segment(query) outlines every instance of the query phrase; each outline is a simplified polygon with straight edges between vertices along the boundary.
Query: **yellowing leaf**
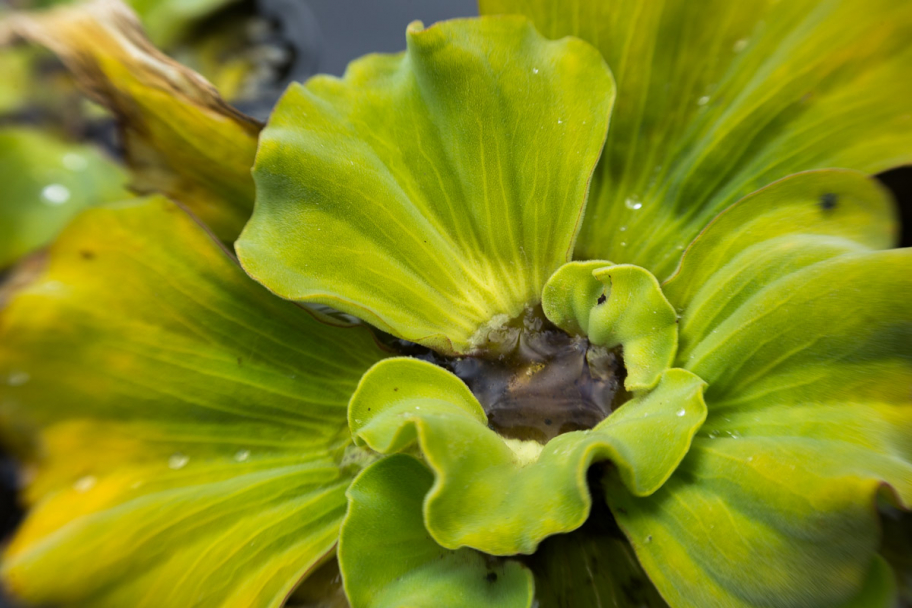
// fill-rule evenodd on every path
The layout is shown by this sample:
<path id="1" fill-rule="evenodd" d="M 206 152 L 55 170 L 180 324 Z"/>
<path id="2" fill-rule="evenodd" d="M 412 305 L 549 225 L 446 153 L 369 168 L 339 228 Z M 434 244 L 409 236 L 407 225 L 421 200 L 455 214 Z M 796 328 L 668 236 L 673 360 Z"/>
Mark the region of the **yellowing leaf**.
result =
<path id="1" fill-rule="evenodd" d="M 81 87 L 95 100 L 113 112 L 120 125 L 127 161 L 133 171 L 133 187 L 141 193 L 160 192 L 183 204 L 199 217 L 224 241 L 233 241 L 249 217 L 253 206 L 254 188 L 251 173 L 260 125 L 225 103 L 205 79 L 159 52 L 147 40 L 134 14 L 118 0 L 94 0 L 83 4 L 60 7 L 44 13 L 12 15 L 0 23 L 0 39 L 14 35 L 44 45 L 54 52 L 74 74 Z"/>
<path id="2" fill-rule="evenodd" d="M 6 435 L 33 438 L 28 463 L 34 474 L 25 494 L 32 510 L 5 553 L 2 573 L 9 590 L 28 602 L 106 607 L 139 606 L 278 607 L 300 578 L 333 550 L 345 508 L 344 493 L 355 469 L 347 461 L 346 404 L 362 373 L 383 356 L 365 327 L 328 326 L 297 305 L 277 299 L 246 276 L 234 260 L 191 217 L 161 196 L 88 211 L 71 224 L 53 247 L 47 274 L 22 289 L 0 315 L 0 419 Z"/>

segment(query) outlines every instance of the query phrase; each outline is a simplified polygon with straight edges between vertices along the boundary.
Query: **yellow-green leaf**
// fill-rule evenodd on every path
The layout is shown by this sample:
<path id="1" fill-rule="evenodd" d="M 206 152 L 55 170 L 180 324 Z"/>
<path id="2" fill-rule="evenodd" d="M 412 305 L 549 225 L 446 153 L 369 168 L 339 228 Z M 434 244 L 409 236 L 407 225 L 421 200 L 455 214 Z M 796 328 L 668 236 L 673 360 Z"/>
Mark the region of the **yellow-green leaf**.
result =
<path id="1" fill-rule="evenodd" d="M 73 73 L 83 90 L 117 116 L 127 161 L 133 172 L 132 186 L 141 193 L 160 192 L 183 204 L 199 217 L 224 241 L 234 241 L 253 209 L 254 187 L 251 173 L 260 125 L 224 102 L 212 86 L 199 75 L 175 62 L 154 48 L 146 38 L 134 14 L 123 3 L 95 0 L 86 3 L 59 7 L 44 13 L 12 15 L 0 24 L 0 39 L 11 34 L 44 45 L 55 53 Z"/>
<path id="2" fill-rule="evenodd" d="M 912 3 L 899 0 L 746 0 L 667 1 L 612 0 L 480 0 L 482 14 L 517 13 L 529 16 L 547 37 L 575 35 L 598 46 L 618 81 L 618 99 L 602 160 L 594 176 L 591 196 L 577 245 L 577 258 L 605 259 L 644 266 L 662 280 L 673 270 L 684 247 L 715 215 L 740 198 L 787 175 L 810 169 L 841 167 L 873 173 L 912 161 L 912 47 L 908 44 L 912 23 Z"/>
<path id="3" fill-rule="evenodd" d="M 69 143 L 34 129 L 6 127 L 0 130 L 0 237 L 0 268 L 5 267 L 20 257 L 50 243 L 70 219 L 88 206 L 129 197 L 124 188 L 126 177 L 124 171 L 97 149 L 89 145 Z"/>
<path id="4" fill-rule="evenodd" d="M 340 568 L 343 574 L 346 591 L 353 608 L 461 608 L 465 607 L 528 608 L 532 605 L 534 584 L 531 572 L 515 561 L 497 560 L 467 548 L 451 550 L 439 546 L 428 534 L 422 519 L 422 500 L 433 484 L 433 475 L 413 457 L 395 454 L 368 467 L 355 481 L 348 491 L 349 509 L 342 527 L 339 550 Z"/>
<path id="5" fill-rule="evenodd" d="M 26 492 L 30 513 L 5 553 L 2 573 L 9 590 L 28 602 L 99 607 L 146 606 L 277 607 L 304 574 L 333 549 L 345 507 L 344 493 L 352 475 L 345 450 L 350 441 L 345 408 L 361 374 L 383 356 L 365 327 L 329 327 L 298 306 L 276 298 L 246 276 L 234 260 L 187 214 L 161 196 L 87 211 L 69 226 L 53 247 L 47 274 L 22 289 L 0 315 L 0 412 L 6 436 L 33 441 L 22 448 L 33 474 Z"/>
<path id="6" fill-rule="evenodd" d="M 666 370 L 670 368 L 677 350 L 678 334 L 676 312 L 664 295 L 656 278 L 644 268 L 632 265 L 616 265 L 602 261 L 570 262 L 558 269 L 545 285 L 542 304 L 545 313 L 551 321 L 569 333 L 581 333 L 593 344 L 609 348 L 621 346 L 627 375 L 624 386 L 631 391 L 640 391 L 652 389 Z"/>
<path id="7" fill-rule="evenodd" d="M 846 606 L 892 606 L 896 590 L 878 554 L 879 523 L 875 506 L 880 495 L 907 510 L 912 502 L 912 302 L 912 249 L 873 251 L 889 242 L 891 219 L 883 192 L 859 174 L 823 171 L 788 178 L 744 200 L 714 221 L 689 248 L 676 275 L 667 286 L 670 299 L 683 310 L 677 364 L 707 380 L 707 419 L 674 475 L 652 496 L 637 499 L 615 482 L 606 497 L 653 582 L 672 605 L 792 608 Z"/>
<path id="8" fill-rule="evenodd" d="M 482 344 L 488 331 L 539 301 L 545 280 L 570 256 L 581 219 L 590 177 L 601 147 L 614 95 L 613 79 L 596 51 L 579 40 L 545 41 L 526 20 L 512 17 L 442 22 L 426 29 L 415 23 L 408 28 L 406 53 L 398 55 L 373 55 L 351 63 L 344 78 L 316 77 L 304 85 L 292 85 L 279 102 L 262 137 L 256 164 L 257 206 L 237 246 L 244 269 L 278 295 L 297 301 L 322 302 L 357 316 L 397 336 L 450 353 L 468 353 Z"/>

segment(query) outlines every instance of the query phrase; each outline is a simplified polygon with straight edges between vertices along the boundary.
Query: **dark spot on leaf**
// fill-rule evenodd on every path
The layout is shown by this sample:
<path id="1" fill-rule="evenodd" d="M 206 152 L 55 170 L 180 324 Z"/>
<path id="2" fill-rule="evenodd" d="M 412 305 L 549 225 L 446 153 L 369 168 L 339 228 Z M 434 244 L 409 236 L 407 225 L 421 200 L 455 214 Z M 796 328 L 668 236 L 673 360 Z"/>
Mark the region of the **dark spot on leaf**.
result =
<path id="1" fill-rule="evenodd" d="M 397 392 L 398 391 L 398 387 L 394 387 L 394 392 Z"/>
<path id="2" fill-rule="evenodd" d="M 93 251 L 87 250 L 81 250 L 80 253 L 81 257 L 86 260 L 91 260 L 95 258 L 95 254 Z"/>
<path id="3" fill-rule="evenodd" d="M 486 575 L 486 579 L 489 583 L 493 583 L 496 582 L 498 577 L 496 573 L 494 572 L 490 572 Z"/>
<path id="4" fill-rule="evenodd" d="M 830 211 L 836 208 L 838 203 L 838 195 L 834 193 L 824 193 L 820 198 L 820 206 L 823 211 Z"/>
<path id="5" fill-rule="evenodd" d="M 603 304 L 607 299 L 607 298 L 605 294 L 601 294 L 603 295 L 600 295 L 597 301 L 597 304 Z"/>
<path id="6" fill-rule="evenodd" d="M 544 421 L 546 425 L 550 426 L 552 424 L 552 420 L 547 418 Z"/>
<path id="7" fill-rule="evenodd" d="M 371 411 L 371 408 L 367 408 L 367 411 Z"/>

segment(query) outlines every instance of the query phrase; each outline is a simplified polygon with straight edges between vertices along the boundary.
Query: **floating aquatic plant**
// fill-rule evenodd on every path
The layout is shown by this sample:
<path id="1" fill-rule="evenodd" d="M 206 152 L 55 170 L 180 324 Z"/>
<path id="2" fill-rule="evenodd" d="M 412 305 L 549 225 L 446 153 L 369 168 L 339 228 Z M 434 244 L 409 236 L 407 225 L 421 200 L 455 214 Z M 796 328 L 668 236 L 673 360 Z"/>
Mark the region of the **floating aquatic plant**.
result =
<path id="1" fill-rule="evenodd" d="M 94 207 L 78 215 L 48 249 L 45 269 L 18 282 L 0 317 L 0 413 L 6 438 L 24 460 L 28 515 L 5 552 L 2 575 L 13 594 L 35 604 L 93 606 L 457 606 L 888 607 L 899 597 L 895 568 L 909 568 L 900 542 L 881 550 L 880 514 L 894 518 L 912 502 L 912 250 L 893 248 L 898 224 L 891 196 L 870 174 L 912 161 L 912 4 L 886 0 L 807 0 L 734 3 L 481 0 L 482 17 L 408 27 L 404 53 L 359 58 L 341 78 L 319 76 L 287 88 L 264 127 L 227 105 L 205 80 L 154 50 L 122 4 L 98 0 L 85 5 L 6 18 L 6 36 L 49 46 L 119 123 L 131 184 L 145 196 Z M 14 191 L 2 205 L 24 210 L 29 202 Z"/>

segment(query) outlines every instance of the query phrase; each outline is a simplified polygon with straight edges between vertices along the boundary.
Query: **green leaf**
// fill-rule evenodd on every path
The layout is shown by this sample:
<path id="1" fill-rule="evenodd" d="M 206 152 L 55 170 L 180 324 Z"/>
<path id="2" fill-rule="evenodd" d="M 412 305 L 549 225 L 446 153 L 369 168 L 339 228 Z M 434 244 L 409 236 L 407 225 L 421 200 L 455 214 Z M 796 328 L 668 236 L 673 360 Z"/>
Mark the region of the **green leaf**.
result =
<path id="1" fill-rule="evenodd" d="M 698 304 L 693 303 L 696 292 L 707 293 L 706 285 L 722 265 L 729 264 L 738 269 L 736 261 L 744 251 L 754 245 L 765 242 L 764 249 L 770 249 L 770 242 L 779 237 L 794 237 L 776 241 L 785 244 L 806 241 L 823 244 L 827 239 L 803 238 L 807 236 L 834 237 L 829 241 L 835 249 L 849 250 L 862 248 L 885 249 L 893 246 L 898 230 L 896 211 L 890 193 L 875 180 L 857 172 L 842 170 L 821 170 L 797 174 L 781 180 L 742 199 L 717 216 L 688 247 L 676 272 L 663 286 L 663 291 L 677 307 L 693 317 Z M 744 289 L 760 287 L 767 281 L 747 274 L 737 286 L 729 285 L 730 294 L 713 294 L 726 302 L 739 296 L 744 299 Z M 771 270 L 787 274 L 797 268 L 795 254 L 787 250 L 773 254 L 778 257 L 780 266 L 769 264 Z M 748 263 L 752 258 L 741 256 Z"/>
<path id="2" fill-rule="evenodd" d="M 423 608 L 479 606 L 526 608 L 532 605 L 534 584 L 531 572 L 515 561 L 493 559 L 470 549 L 448 550 L 438 545 L 428 534 L 422 520 L 422 500 L 433 484 L 433 475 L 414 458 L 404 455 L 394 455 L 373 464 L 359 476 L 348 490 L 349 508 L 340 534 L 339 560 L 346 591 L 353 608 Z"/>
<path id="3" fill-rule="evenodd" d="M 492 555 L 532 554 L 540 541 L 549 535 L 572 531 L 584 523 L 592 505 L 585 474 L 593 462 L 611 460 L 627 488 L 637 495 L 649 495 L 662 485 L 685 455 L 692 437 L 706 416 L 702 398 L 703 382 L 693 374 L 677 369 L 668 370 L 655 390 L 632 399 L 591 430 L 563 433 L 544 446 L 536 442 L 504 439 L 486 426 L 482 408 L 457 377 L 434 365 L 414 359 L 396 358 L 377 363 L 363 378 L 349 405 L 349 418 L 356 441 L 382 453 L 400 452 L 417 444 L 436 479 L 424 503 L 425 525 L 438 544 L 451 549 L 468 546 Z"/>
<path id="4" fill-rule="evenodd" d="M 820 398 L 823 393 L 844 403 L 877 395 L 907 406 L 912 398 L 903 387 L 912 380 L 912 304 L 907 295 L 912 292 L 912 248 L 877 252 L 855 252 L 825 259 L 783 276 L 774 276 L 771 281 L 715 319 L 714 324 L 698 334 L 682 327 L 682 341 L 691 346 L 679 353 L 678 363 L 708 381 L 714 408 L 731 407 L 742 409 L 753 399 L 770 405 L 772 399 L 795 403 L 803 397 Z M 727 265 L 718 272 L 737 279 L 736 270 Z M 780 264 L 767 258 L 761 261 L 771 266 Z M 763 267 L 751 270 L 763 277 Z M 706 285 L 710 290 L 718 287 L 715 281 Z"/>
<path id="5" fill-rule="evenodd" d="M 412 23 L 407 32 L 408 51 L 399 55 L 373 55 L 351 63 L 344 78 L 316 77 L 304 85 L 292 85 L 281 99 L 261 137 L 254 174 L 257 185 L 257 209 L 236 246 L 245 269 L 274 292 L 291 300 L 324 303 L 359 317 L 392 334 L 449 353 L 465 353 L 480 347 L 490 330 L 538 302 L 545 280 L 569 258 L 581 219 L 589 180 L 601 147 L 614 95 L 613 79 L 594 49 L 575 39 L 547 42 L 524 20 L 512 17 L 443 22 L 426 29 Z"/>
<path id="6" fill-rule="evenodd" d="M 25 494 L 31 511 L 4 555 L 3 579 L 10 590 L 29 603 L 92 606 L 279 606 L 295 584 L 333 548 L 345 509 L 344 492 L 353 474 L 345 407 L 362 373 L 383 356 L 366 328 L 326 326 L 299 306 L 279 300 L 251 280 L 198 223 L 161 196 L 116 206 L 93 208 L 76 219 L 53 246 L 48 273 L 22 290 L 0 315 L 0 413 L 5 433 L 14 439 L 32 438 L 31 450 L 23 450 L 35 474 Z"/>
<path id="7" fill-rule="evenodd" d="M 253 164 L 260 124 L 226 104 L 210 84 L 198 74 L 177 63 L 153 47 L 146 38 L 135 15 L 122 3 L 101 1 L 61 7 L 39 14 L 18 14 L 6 19 L 0 28 L 0 39 L 6 32 L 42 45 L 53 51 L 72 72 L 81 88 L 96 101 L 111 111 L 118 120 L 128 165 L 132 170 L 132 187 L 140 193 L 162 193 L 183 204 L 208 225 L 219 238 L 226 242 L 235 240 L 253 208 L 254 186 L 250 171 Z"/>
<path id="8" fill-rule="evenodd" d="M 598 47 L 617 78 L 619 94 L 603 156 L 593 180 L 592 190 L 575 257 L 638 264 L 664 279 L 674 268 L 684 246 L 720 211 L 758 188 L 798 171 L 839 166 L 871 173 L 912 162 L 912 117 L 907 100 L 912 98 L 912 48 L 908 44 L 912 15 L 912 3 L 893 0 L 752 0 L 748 2 L 670 0 L 663 2 L 576 0 L 480 0 L 482 14 L 519 13 L 530 17 L 542 33 L 553 39 L 574 34 Z"/>
<path id="9" fill-rule="evenodd" d="M 750 298 L 775 281 L 821 261 L 847 253 L 888 247 L 895 229 L 894 211 L 889 194 L 876 181 L 861 174 L 848 171 L 829 170 L 804 173 L 789 177 L 743 199 L 718 216 L 687 249 L 679 269 L 662 288 L 681 313 L 679 360 L 688 361 L 696 345 Z"/>
<path id="10" fill-rule="evenodd" d="M 0 268 L 5 267 L 24 255 L 49 244 L 70 219 L 90 205 L 122 199 L 130 196 L 123 187 L 126 177 L 122 169 L 92 146 L 69 143 L 36 130 L 6 127 L 0 130 L 0 182 L 3 186 L 3 192 L 0 196 Z"/>
<path id="11" fill-rule="evenodd" d="M 864 457 L 864 449 L 846 450 L 838 439 L 829 442 L 802 437 L 724 437 L 695 439 L 690 453 L 673 477 L 656 493 L 646 498 L 634 498 L 618 484 L 609 487 L 605 497 L 654 584 L 672 606 L 739 607 L 804 607 L 864 606 L 889 608 L 891 602 L 851 603 L 867 584 L 873 586 L 872 595 L 891 599 L 892 578 L 868 572 L 877 561 L 878 523 L 872 499 L 880 483 L 858 474 L 863 467 L 841 468 L 835 463 L 846 456 Z M 836 457 L 825 456 L 828 448 L 840 451 Z M 880 583 L 868 580 L 877 575 Z"/>
<path id="12" fill-rule="evenodd" d="M 631 265 L 613 265 L 608 261 L 570 262 L 560 268 L 548 281 L 543 292 L 543 310 L 550 320 L 569 333 L 579 333 L 587 337 L 592 344 L 609 348 L 622 347 L 627 376 L 624 386 L 631 391 L 649 390 L 654 387 L 663 373 L 671 366 L 677 349 L 677 314 L 664 295 L 658 281 L 645 269 Z"/>
<path id="13" fill-rule="evenodd" d="M 874 252 L 864 245 L 882 245 L 877 217 L 864 222 L 858 206 L 883 196 L 856 176 L 844 175 L 874 197 L 841 198 L 845 221 L 834 221 L 814 208 L 816 199 L 797 186 L 819 186 L 814 175 L 784 181 L 720 217 L 693 243 L 669 292 L 687 304 L 681 323 L 681 347 L 677 363 L 707 380 L 708 417 L 674 476 L 656 494 L 638 500 L 617 484 L 606 494 L 614 513 L 631 540 L 646 571 L 671 605 L 804 607 L 819 606 L 890 606 L 895 592 L 877 557 L 879 524 L 874 504 L 881 491 L 904 509 L 912 503 L 912 311 L 912 249 Z M 788 227 L 774 205 L 797 210 L 795 223 Z M 741 224 L 748 236 L 742 252 L 738 234 L 727 230 Z"/>

